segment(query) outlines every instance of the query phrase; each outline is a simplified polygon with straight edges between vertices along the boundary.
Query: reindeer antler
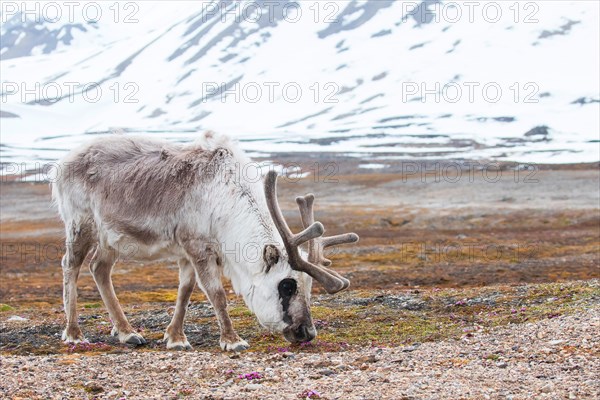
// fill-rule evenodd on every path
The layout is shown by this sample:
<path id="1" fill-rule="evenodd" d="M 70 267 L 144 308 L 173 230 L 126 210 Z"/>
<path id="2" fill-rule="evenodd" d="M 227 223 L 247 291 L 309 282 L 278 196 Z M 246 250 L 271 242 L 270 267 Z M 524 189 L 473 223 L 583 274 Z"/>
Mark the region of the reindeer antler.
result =
<path id="1" fill-rule="evenodd" d="M 300 255 L 299 246 L 305 242 L 309 242 L 309 246 L 314 246 L 314 240 L 324 234 L 324 226 L 319 222 L 311 222 L 309 225 L 305 224 L 305 229 L 301 232 L 297 234 L 292 233 L 283 216 L 277 200 L 277 192 L 276 185 L 278 173 L 270 170 L 265 179 L 264 188 L 268 207 L 276 227 L 280 234 L 287 252 L 290 265 L 294 270 L 305 272 L 322 285 L 328 293 L 332 294 L 349 287 L 349 281 L 333 271 L 325 267 L 303 259 Z"/>
<path id="2" fill-rule="evenodd" d="M 358 242 L 359 238 L 358 235 L 354 233 L 347 233 L 328 237 L 318 237 L 308 242 L 308 258 L 310 262 L 325 267 L 331 266 L 331 261 L 324 256 L 324 250 L 325 248 L 341 244 Z M 314 212 L 313 208 L 314 198 L 314 194 L 306 194 L 308 195 L 296 197 L 296 201 L 300 211 L 302 222 L 305 227 L 313 223 L 314 223 Z M 329 272 L 337 276 L 347 282 L 347 285 L 344 289 L 349 286 L 349 281 L 333 270 L 328 269 Z"/>

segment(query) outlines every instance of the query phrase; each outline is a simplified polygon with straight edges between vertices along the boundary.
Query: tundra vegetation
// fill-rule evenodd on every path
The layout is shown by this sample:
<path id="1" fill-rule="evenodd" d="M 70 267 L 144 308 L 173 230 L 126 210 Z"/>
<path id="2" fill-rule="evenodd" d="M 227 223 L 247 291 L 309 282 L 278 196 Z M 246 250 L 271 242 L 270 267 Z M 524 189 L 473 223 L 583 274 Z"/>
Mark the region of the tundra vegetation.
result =
<path id="1" fill-rule="evenodd" d="M 515 183 L 512 173 L 499 182 L 422 182 L 417 178 L 404 176 L 392 161 L 384 171 L 360 170 L 356 160 L 340 159 L 335 183 L 317 181 L 310 175 L 298 180 L 281 180 L 278 185 L 281 210 L 294 233 L 304 229 L 294 197 L 311 191 L 317 195 L 316 219 L 326 227 L 328 236 L 353 231 L 362 237 L 360 243 L 325 253 L 337 272 L 351 281 L 351 288 L 331 296 L 319 284 L 312 285 L 311 316 L 319 335 L 308 344 L 290 343 L 281 336 L 266 332 L 226 279 L 224 283 L 229 314 L 238 334 L 252 346 L 238 357 L 207 368 L 190 387 L 178 387 L 174 397 L 210 393 L 209 385 L 236 385 L 288 386 L 279 389 L 298 395 L 312 391 L 327 399 L 334 392 L 322 386 L 329 379 L 340 379 L 356 370 L 373 374 L 384 362 L 409 374 L 409 359 L 419 362 L 427 345 L 447 347 L 448 355 L 438 366 L 458 371 L 483 363 L 483 368 L 512 368 L 513 357 L 489 344 L 472 351 L 463 346 L 488 334 L 500 345 L 507 336 L 532 331 L 531 349 L 556 347 L 557 353 L 522 354 L 540 377 L 537 365 L 568 376 L 582 388 L 573 388 L 576 398 L 591 398 L 599 390 L 585 376 L 594 365 L 574 367 L 560 357 L 597 357 L 598 352 L 575 337 L 563 342 L 541 334 L 546 326 L 553 326 L 561 332 L 581 330 L 583 341 L 596 323 L 600 296 L 599 270 L 600 220 L 597 210 L 598 165 L 540 166 L 535 184 Z M 117 263 L 113 275 L 114 286 L 130 324 L 149 343 L 135 348 L 109 335 L 113 326 L 88 268 L 90 254 L 79 277 L 79 325 L 90 343 L 66 344 L 60 339 L 65 322 L 62 301 L 61 253 L 54 251 L 64 239 L 62 223 L 48 206 L 49 186 L 16 182 L 2 182 L 2 253 L 0 316 L 0 349 L 4 357 L 40 356 L 78 365 L 82 357 L 146 354 L 165 354 L 167 361 L 199 355 L 204 361 L 209 353 L 221 361 L 220 332 L 214 309 L 200 290 L 194 290 L 186 313 L 185 334 L 194 351 L 173 353 L 164 348 L 164 331 L 173 317 L 177 297 L 178 267 L 169 261 L 143 261 L 127 260 Z M 273 380 L 269 366 L 296 358 L 304 360 L 307 376 L 302 382 L 315 382 L 312 386 L 292 388 L 290 382 Z M 123 388 L 115 388 L 90 373 L 92 377 L 66 386 L 66 392 L 82 397 L 108 393 L 113 389 L 122 394 Z M 526 386 L 511 393 L 526 393 L 532 386 L 531 396 L 558 394 L 568 397 L 571 389 L 556 380 L 554 389 L 523 371 Z M 337 358 L 348 360 L 344 371 L 326 365 Z M 308 157 L 300 164 L 306 171 L 311 169 L 315 159 Z M 30 398 L 36 393 L 24 390 L 5 392 Z M 323 367 L 331 369 L 335 375 L 319 375 Z M 513 171 L 516 165 L 502 164 L 503 171 Z M 283 154 L 276 160 L 282 163 L 293 161 Z M 399 383 L 391 393 L 406 393 Z M 373 377 L 379 389 L 383 381 Z M 517 345 L 506 342 L 509 350 Z"/>

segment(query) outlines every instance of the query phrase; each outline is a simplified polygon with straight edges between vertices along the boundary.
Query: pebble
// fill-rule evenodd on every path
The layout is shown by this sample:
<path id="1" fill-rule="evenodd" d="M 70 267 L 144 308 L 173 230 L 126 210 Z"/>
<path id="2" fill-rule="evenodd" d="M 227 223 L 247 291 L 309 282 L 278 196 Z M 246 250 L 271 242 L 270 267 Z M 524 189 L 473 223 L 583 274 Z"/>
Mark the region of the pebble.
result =
<path id="1" fill-rule="evenodd" d="M 27 318 L 26 318 L 19 316 L 12 316 L 8 318 L 7 321 L 27 321 Z"/>
<path id="2" fill-rule="evenodd" d="M 375 355 L 366 355 L 368 356 L 364 356 L 356 358 L 355 361 L 357 363 L 361 363 L 359 364 L 366 363 L 374 363 L 378 361 L 378 357 L 377 359 Z"/>
<path id="3" fill-rule="evenodd" d="M 401 350 L 404 352 L 412 352 L 418 349 L 418 346 L 413 345 L 411 346 L 405 347 Z"/>
<path id="4" fill-rule="evenodd" d="M 553 385 L 550 383 L 542 387 L 540 390 L 543 393 L 548 393 L 552 392 L 553 388 Z"/>
<path id="5" fill-rule="evenodd" d="M 319 371 L 320 374 L 326 376 L 330 376 L 335 374 L 335 372 L 329 369 L 323 369 Z"/>

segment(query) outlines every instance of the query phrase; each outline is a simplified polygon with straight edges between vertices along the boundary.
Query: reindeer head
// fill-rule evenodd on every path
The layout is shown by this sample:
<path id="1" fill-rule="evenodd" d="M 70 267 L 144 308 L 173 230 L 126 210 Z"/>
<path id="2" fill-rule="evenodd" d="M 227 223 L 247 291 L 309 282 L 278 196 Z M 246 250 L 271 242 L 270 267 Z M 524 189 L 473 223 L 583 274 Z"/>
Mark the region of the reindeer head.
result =
<path id="1" fill-rule="evenodd" d="M 270 327 L 282 332 L 286 340 L 294 343 L 312 340 L 317 335 L 310 313 L 310 296 L 313 279 L 320 283 L 328 293 L 332 294 L 347 288 L 350 284 L 348 280 L 329 268 L 332 262 L 324 257 L 323 250 L 328 247 L 340 244 L 358 242 L 357 234 L 351 233 L 323 238 L 324 228 L 322 224 L 314 221 L 313 206 L 314 196 L 310 194 L 296 199 L 301 215 L 304 230 L 296 234 L 292 233 L 283 216 L 278 203 L 276 187 L 277 173 L 270 170 L 265 180 L 265 194 L 268 207 L 276 227 L 283 241 L 284 250 L 274 245 L 266 245 L 263 256 L 266 264 L 265 284 L 268 280 L 273 288 L 265 288 L 263 295 L 271 297 L 270 302 L 265 298 L 263 304 L 273 304 L 272 296 L 277 298 L 277 311 L 268 311 L 269 305 L 264 310 L 264 314 L 270 314 L 267 318 L 278 323 L 268 323 Z M 308 243 L 308 254 L 301 250 L 300 245 Z M 256 315 L 261 321 L 261 310 L 255 308 Z"/>

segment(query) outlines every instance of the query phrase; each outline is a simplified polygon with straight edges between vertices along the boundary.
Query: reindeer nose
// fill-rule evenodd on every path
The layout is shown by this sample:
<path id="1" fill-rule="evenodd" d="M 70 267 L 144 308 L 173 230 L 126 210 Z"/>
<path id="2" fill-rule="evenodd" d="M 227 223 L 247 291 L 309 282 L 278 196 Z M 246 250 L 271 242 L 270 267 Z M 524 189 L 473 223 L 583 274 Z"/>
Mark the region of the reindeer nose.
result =
<path id="1" fill-rule="evenodd" d="M 313 340 L 316 336 L 316 330 L 313 325 L 309 327 L 306 325 L 300 325 L 296 331 L 295 332 L 295 337 L 298 342 L 308 342 Z"/>

